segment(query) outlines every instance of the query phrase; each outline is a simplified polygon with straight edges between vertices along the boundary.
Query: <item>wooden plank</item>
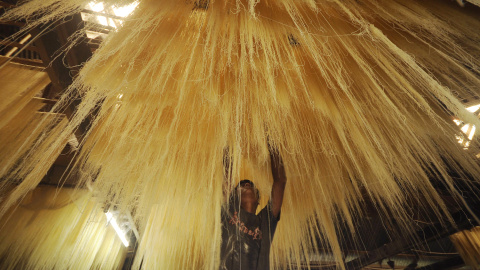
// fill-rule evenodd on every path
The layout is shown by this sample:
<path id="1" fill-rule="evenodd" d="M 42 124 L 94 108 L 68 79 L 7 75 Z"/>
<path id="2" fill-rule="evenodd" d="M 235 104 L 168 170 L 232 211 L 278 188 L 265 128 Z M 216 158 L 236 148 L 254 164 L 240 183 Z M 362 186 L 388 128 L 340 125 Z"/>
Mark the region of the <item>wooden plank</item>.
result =
<path id="1" fill-rule="evenodd" d="M 9 25 L 22 27 L 26 25 L 26 23 L 25 22 L 11 21 L 0 21 L 0 24 Z"/>

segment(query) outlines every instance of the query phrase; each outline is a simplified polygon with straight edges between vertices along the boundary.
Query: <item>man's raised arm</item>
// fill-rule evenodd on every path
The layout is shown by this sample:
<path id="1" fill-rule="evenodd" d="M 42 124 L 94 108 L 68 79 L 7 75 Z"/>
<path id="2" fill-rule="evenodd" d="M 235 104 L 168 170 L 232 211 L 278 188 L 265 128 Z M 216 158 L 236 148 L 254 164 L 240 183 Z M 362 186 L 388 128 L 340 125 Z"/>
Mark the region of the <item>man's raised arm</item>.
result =
<path id="1" fill-rule="evenodd" d="M 280 212 L 283 200 L 284 192 L 287 180 L 284 166 L 283 161 L 277 149 L 273 149 L 272 147 L 269 147 L 269 150 L 271 162 L 271 168 L 273 179 L 273 184 L 271 193 L 272 211 L 274 218 L 278 219 Z"/>

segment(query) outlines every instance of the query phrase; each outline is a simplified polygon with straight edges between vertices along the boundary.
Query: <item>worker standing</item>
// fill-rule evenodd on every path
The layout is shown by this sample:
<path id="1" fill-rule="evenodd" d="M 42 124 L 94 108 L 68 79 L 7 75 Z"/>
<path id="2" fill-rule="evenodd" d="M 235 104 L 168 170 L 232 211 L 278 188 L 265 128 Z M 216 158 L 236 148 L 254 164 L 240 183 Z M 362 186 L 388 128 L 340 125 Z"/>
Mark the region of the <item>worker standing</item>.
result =
<path id="1" fill-rule="evenodd" d="M 220 270 L 269 270 L 269 258 L 270 248 L 277 224 L 280 218 L 280 213 L 287 179 L 282 159 L 277 150 L 269 147 L 272 175 L 274 180 L 271 191 L 271 198 L 265 207 L 257 215 L 256 211 L 260 198 L 259 193 L 253 182 L 247 179 L 241 180 L 237 186 L 229 196 L 228 208 L 222 212 L 222 238 Z M 228 156 L 224 161 L 227 176 L 231 176 L 230 167 L 230 162 Z"/>

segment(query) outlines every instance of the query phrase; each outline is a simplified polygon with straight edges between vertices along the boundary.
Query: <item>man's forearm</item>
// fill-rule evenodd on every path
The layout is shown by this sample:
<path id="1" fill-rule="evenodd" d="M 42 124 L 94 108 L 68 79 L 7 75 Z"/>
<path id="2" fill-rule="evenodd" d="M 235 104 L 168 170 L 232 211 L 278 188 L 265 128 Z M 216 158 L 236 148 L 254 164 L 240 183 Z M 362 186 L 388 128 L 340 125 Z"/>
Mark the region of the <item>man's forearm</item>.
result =
<path id="1" fill-rule="evenodd" d="M 271 162 L 271 169 L 274 182 L 272 186 L 271 197 L 272 213 L 274 218 L 278 220 L 283 201 L 284 192 L 286 185 L 287 180 L 283 161 L 277 149 L 273 148 L 269 146 L 269 150 Z"/>
<path id="2" fill-rule="evenodd" d="M 269 146 L 269 150 L 271 162 L 271 169 L 274 182 L 281 182 L 286 183 L 287 180 L 284 166 L 283 161 L 277 149 L 271 149 Z"/>

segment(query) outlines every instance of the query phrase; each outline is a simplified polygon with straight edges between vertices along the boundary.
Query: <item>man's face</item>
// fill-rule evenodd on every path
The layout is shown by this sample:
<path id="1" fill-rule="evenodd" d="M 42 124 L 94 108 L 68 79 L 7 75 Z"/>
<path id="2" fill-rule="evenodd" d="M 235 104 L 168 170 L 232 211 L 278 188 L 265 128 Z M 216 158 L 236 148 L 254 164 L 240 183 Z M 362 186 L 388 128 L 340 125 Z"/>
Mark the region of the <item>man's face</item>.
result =
<path id="1" fill-rule="evenodd" d="M 241 201 L 244 202 L 251 202 L 259 204 L 258 203 L 258 191 L 255 187 L 252 181 L 248 180 L 243 180 L 241 181 L 240 181 Z"/>

